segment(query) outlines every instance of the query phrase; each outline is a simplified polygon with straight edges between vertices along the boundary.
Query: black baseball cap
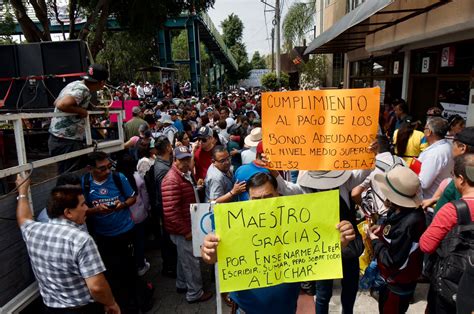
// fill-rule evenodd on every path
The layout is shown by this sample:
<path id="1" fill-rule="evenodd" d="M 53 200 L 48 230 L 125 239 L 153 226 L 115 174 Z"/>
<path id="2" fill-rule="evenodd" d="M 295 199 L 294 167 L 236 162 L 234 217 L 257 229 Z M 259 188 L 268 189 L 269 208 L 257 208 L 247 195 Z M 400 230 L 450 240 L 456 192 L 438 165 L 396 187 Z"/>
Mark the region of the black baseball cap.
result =
<path id="1" fill-rule="evenodd" d="M 98 64 L 91 64 L 88 68 L 86 75 L 82 76 L 83 79 L 87 81 L 95 83 L 101 81 L 105 81 L 109 78 L 109 74 L 107 69 L 102 65 Z"/>
<path id="2" fill-rule="evenodd" d="M 454 139 L 462 143 L 470 146 L 474 146 L 474 127 L 465 127 L 464 129 L 455 135 Z"/>

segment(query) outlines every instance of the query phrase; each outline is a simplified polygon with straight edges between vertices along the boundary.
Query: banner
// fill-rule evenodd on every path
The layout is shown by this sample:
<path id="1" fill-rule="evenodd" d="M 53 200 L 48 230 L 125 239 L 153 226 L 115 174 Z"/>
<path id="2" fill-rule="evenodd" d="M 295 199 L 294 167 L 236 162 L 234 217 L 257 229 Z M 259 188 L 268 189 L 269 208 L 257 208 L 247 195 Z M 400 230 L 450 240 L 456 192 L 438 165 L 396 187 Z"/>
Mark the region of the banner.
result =
<path id="1" fill-rule="evenodd" d="M 342 278 L 342 272 L 340 238 L 339 231 L 335 228 L 339 221 L 339 190 L 334 190 L 319 193 L 271 198 L 241 202 L 216 204 L 214 208 L 216 234 L 221 238 L 217 249 L 220 292 L 226 292 L 273 286 L 286 282 L 297 282 L 327 279 Z"/>
<path id="2" fill-rule="evenodd" d="M 380 92 L 380 88 L 367 88 L 365 89 L 350 89 L 307 91 L 275 92 L 262 94 L 262 134 L 264 151 L 270 162 L 270 168 L 278 170 L 336 170 L 369 169 L 373 168 L 374 162 L 374 154 L 368 150 L 369 145 L 376 139 L 378 124 Z"/>

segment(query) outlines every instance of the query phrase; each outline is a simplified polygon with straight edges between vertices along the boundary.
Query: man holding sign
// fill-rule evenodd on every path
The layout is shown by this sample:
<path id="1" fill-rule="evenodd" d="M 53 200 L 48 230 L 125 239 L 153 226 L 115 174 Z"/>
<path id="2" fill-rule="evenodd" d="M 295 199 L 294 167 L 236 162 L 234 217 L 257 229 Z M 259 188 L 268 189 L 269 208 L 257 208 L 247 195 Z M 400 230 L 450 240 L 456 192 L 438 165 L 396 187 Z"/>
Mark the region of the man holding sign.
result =
<path id="1" fill-rule="evenodd" d="M 314 273 L 310 264 L 300 272 L 290 269 L 292 265 L 288 265 L 287 261 L 280 259 L 283 268 L 286 263 L 286 269 L 280 272 L 280 284 L 273 284 L 268 282 L 268 275 L 266 283 L 257 283 L 252 280 L 246 290 L 239 291 L 231 293 L 231 298 L 237 303 L 238 307 L 246 313 L 295 313 L 300 286 L 299 281 L 304 281 L 308 274 L 305 270 Z M 247 181 L 247 189 L 251 200 L 258 200 L 274 198 L 279 196 L 277 191 L 278 187 L 276 179 L 268 173 L 258 173 Z M 218 235 L 208 234 L 205 238 L 202 248 L 201 254 L 203 259 L 206 263 L 212 264 L 217 262 L 217 249 L 220 239 Z M 355 232 L 350 222 L 346 221 L 342 221 L 335 226 L 339 231 L 340 235 L 341 247 L 344 248 L 355 238 Z M 260 245 L 259 243 L 263 243 L 263 251 L 266 246 L 277 246 L 278 242 L 281 244 L 283 249 L 292 245 L 286 245 L 293 241 L 293 236 L 285 238 L 285 233 L 281 236 L 280 243 L 276 236 L 273 241 L 265 239 L 261 242 L 253 238 L 254 245 Z M 299 237 L 295 236 L 295 242 L 309 240 L 309 235 L 305 236 L 301 234 Z M 268 256 L 262 256 L 258 258 L 255 256 L 256 264 L 263 262 Z M 224 279 L 235 276 L 237 272 L 227 272 Z M 308 260 L 318 258 L 318 253 L 306 257 Z M 332 249 L 340 252 L 339 242 Z M 302 262 L 304 258 L 299 258 L 295 259 L 293 254 L 293 262 L 298 261 Z M 291 253 L 303 254 L 303 250 L 296 250 Z M 222 240 L 228 242 L 232 240 L 230 234 L 226 234 L 230 237 Z M 261 211 L 257 217 L 262 218 L 265 213 Z M 263 219 L 259 219 L 259 224 L 263 227 Z M 313 236 L 318 233 L 313 228 Z M 293 277 L 287 280 L 282 279 L 282 273 L 284 278 Z M 253 278 L 261 275 L 256 272 Z M 226 270 L 219 268 L 221 274 Z M 277 216 L 267 213 L 272 216 L 277 220 Z M 223 269 L 226 261 L 222 260 Z M 265 269 L 269 270 L 270 262 Z M 288 223 L 292 219 L 288 215 Z M 320 262 L 316 261 L 312 264 L 316 265 Z M 301 280 L 296 277 L 301 274 Z M 328 250 L 327 246 L 321 250 Z M 255 289 L 255 286 L 264 288 Z M 258 255 L 258 249 L 254 252 Z M 281 252 L 277 255 L 282 257 Z M 219 231 L 220 226 L 216 225 Z M 242 203 L 237 203 L 244 207 Z M 248 202 L 248 207 L 252 204 Z M 285 250 L 285 255 L 289 252 Z M 247 215 L 252 213 L 245 212 Z M 258 201 L 263 205 L 262 201 Z M 221 279 L 221 287 L 223 283 Z"/>

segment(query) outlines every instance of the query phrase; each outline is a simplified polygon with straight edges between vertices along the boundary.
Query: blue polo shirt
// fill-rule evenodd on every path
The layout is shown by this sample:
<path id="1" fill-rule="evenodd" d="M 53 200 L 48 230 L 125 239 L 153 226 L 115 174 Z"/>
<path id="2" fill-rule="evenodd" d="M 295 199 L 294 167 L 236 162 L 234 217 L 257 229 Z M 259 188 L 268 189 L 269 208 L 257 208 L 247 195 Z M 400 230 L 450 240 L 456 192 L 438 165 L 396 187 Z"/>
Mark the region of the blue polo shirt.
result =
<path id="1" fill-rule="evenodd" d="M 91 178 L 90 185 L 90 191 L 88 196 L 86 196 L 87 200 L 91 202 L 94 207 L 101 204 L 108 206 L 114 204 L 116 200 L 123 202 L 130 197 L 134 196 L 135 193 L 127 179 L 121 172 L 119 174 L 122 184 L 122 188 L 125 195 L 123 195 L 115 184 L 111 173 L 107 179 L 107 180 L 99 184 Z M 102 214 L 99 213 L 91 216 L 90 218 L 93 222 L 94 230 L 97 234 L 104 236 L 114 236 L 125 233 L 135 226 L 130 214 L 129 208 L 126 208 L 119 211 L 114 211 L 110 213 Z M 82 177 L 82 186 L 84 190 L 84 178 L 88 175 Z"/>
<path id="2" fill-rule="evenodd" d="M 271 172 L 267 169 L 256 165 L 252 162 L 251 163 L 240 166 L 235 172 L 234 177 L 234 182 L 238 182 L 247 181 L 254 175 L 258 173 L 267 173 Z M 249 200 L 249 196 L 248 192 L 244 192 L 239 195 L 238 196 L 238 201 L 244 201 Z"/>
<path id="3" fill-rule="evenodd" d="M 231 299 L 238 304 L 239 307 L 247 314 L 258 314 L 262 313 L 285 314 L 296 313 L 297 303 L 300 290 L 300 283 L 285 283 L 269 287 L 254 289 L 232 292 L 230 294 Z"/>

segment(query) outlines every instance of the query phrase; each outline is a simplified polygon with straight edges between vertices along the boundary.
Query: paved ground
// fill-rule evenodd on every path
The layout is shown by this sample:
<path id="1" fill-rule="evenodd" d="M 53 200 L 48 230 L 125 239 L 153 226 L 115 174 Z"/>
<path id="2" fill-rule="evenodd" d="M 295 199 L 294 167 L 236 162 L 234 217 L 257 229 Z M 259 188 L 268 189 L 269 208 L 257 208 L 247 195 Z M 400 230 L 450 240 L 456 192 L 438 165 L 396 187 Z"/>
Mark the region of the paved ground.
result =
<path id="1" fill-rule="evenodd" d="M 147 253 L 147 258 L 151 263 L 152 266 L 150 270 L 145 276 L 146 279 L 152 281 L 156 287 L 155 296 L 155 305 L 149 313 L 165 313 L 189 314 L 202 313 L 216 313 L 216 302 L 215 297 L 207 302 L 189 305 L 186 301 L 184 295 L 176 293 L 175 280 L 161 276 L 161 262 L 159 250 L 154 250 Z M 359 314 L 374 313 L 378 313 L 377 302 L 366 292 L 359 292 L 355 304 L 354 313 Z M 415 296 L 415 303 L 409 306 L 408 314 L 424 313 L 426 305 L 426 299 L 428 284 L 418 284 Z M 314 301 L 313 297 L 301 294 L 298 303 L 298 314 L 314 314 Z M 203 277 L 205 288 L 210 289 L 215 293 L 215 287 L 212 274 L 214 270 L 206 265 L 202 265 Z M 334 294 L 330 304 L 330 313 L 341 313 L 340 298 L 340 286 L 335 284 Z M 223 314 L 230 313 L 230 308 L 223 304 Z"/>

